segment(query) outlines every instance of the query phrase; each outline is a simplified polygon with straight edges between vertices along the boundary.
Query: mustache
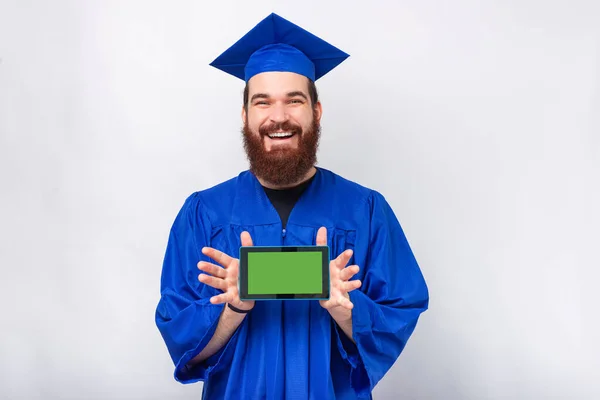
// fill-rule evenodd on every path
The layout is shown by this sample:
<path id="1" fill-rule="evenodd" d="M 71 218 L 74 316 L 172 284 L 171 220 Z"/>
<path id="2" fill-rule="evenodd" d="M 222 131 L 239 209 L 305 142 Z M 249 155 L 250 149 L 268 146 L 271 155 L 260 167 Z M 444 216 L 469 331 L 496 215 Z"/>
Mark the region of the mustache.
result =
<path id="1" fill-rule="evenodd" d="M 281 123 L 277 123 L 271 124 L 267 126 L 262 126 L 258 129 L 261 136 L 264 136 L 274 132 L 281 131 L 290 132 L 296 134 L 301 134 L 303 129 L 299 126 L 288 121 Z"/>

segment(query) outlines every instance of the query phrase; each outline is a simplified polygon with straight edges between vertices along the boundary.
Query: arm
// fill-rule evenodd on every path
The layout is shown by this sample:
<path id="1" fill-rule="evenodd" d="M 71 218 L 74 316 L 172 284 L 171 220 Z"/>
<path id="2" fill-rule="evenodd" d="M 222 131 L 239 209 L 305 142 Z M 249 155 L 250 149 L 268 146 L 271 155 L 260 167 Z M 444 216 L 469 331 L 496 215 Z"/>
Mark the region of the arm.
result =
<path id="1" fill-rule="evenodd" d="M 337 325 L 343 332 L 350 341 L 355 344 L 355 340 L 353 339 L 352 326 L 352 310 L 344 310 L 339 313 L 335 313 L 331 311 L 329 312 Z"/>
<path id="2" fill-rule="evenodd" d="M 192 368 L 197 364 L 202 362 L 212 356 L 225 346 L 244 319 L 246 314 L 236 312 L 225 306 L 218 322 L 217 327 L 212 337 L 202 351 L 188 363 L 188 368 Z"/>
<path id="3" fill-rule="evenodd" d="M 170 356 L 174 364 L 174 379 L 182 384 L 205 380 L 215 368 L 220 368 L 220 358 L 235 341 L 239 329 L 234 330 L 227 313 L 223 313 L 224 303 L 213 303 L 210 299 L 220 295 L 220 291 L 204 283 L 198 278 L 200 273 L 198 266 L 199 260 L 210 261 L 201 251 L 204 247 L 210 244 L 212 226 L 200 200 L 198 192 L 187 198 L 172 226 L 169 236 L 161 273 L 160 292 L 161 296 L 156 308 L 155 323 L 165 343 Z M 188 367 L 188 363 L 202 352 L 203 362 L 194 364 L 193 370 Z M 212 340 L 219 324 L 223 326 L 224 322 L 229 334 L 221 335 L 221 328 L 216 339 Z M 224 342 L 225 335 L 229 340 Z M 213 342 L 209 348 L 208 343 Z"/>
<path id="4" fill-rule="evenodd" d="M 429 295 L 426 283 L 402 229 L 390 206 L 379 193 L 373 192 L 369 200 L 370 211 L 368 220 L 364 221 L 361 228 L 365 233 L 364 238 L 358 239 L 355 245 L 355 253 L 361 264 L 361 273 L 356 276 L 362 281 L 361 288 L 347 293 L 353 306 L 351 313 L 351 330 L 343 318 L 336 318 L 335 333 L 340 353 L 350 369 L 349 381 L 357 394 L 369 394 L 400 356 L 415 328 L 420 315 L 428 308 Z"/>

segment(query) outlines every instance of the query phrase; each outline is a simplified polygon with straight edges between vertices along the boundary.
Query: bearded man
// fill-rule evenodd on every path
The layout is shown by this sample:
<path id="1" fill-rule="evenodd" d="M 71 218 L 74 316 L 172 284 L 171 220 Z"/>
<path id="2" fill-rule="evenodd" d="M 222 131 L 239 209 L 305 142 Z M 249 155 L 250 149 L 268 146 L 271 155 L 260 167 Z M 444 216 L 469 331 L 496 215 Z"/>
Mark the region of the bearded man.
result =
<path id="1" fill-rule="evenodd" d="M 156 311 L 156 323 L 175 366 L 174 379 L 182 383 L 203 382 L 203 399 L 368 399 L 376 385 L 396 361 L 414 330 L 420 315 L 428 308 L 429 294 L 424 278 L 393 210 L 381 194 L 316 165 L 322 109 L 314 82 L 344 61 L 348 55 L 278 15 L 272 13 L 214 61 L 211 65 L 243 80 L 246 84 L 242 109 L 243 141 L 251 168 L 214 187 L 195 192 L 186 199 L 171 228 L 162 270 L 160 299 Z M 240 300 L 238 281 L 240 263 L 236 256 L 242 246 L 311 246 L 328 246 L 330 252 L 329 275 L 330 296 L 321 300 Z"/>

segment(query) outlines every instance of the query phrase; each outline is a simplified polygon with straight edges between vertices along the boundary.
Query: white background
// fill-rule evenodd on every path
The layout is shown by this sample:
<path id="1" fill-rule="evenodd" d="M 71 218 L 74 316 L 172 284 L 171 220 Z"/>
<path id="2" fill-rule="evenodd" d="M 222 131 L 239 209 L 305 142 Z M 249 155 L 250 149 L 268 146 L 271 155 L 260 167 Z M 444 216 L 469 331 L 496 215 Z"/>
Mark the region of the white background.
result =
<path id="1" fill-rule="evenodd" d="M 170 225 L 187 195 L 229 178 L 247 167 L 240 136 L 242 82 L 207 65 L 271 11 L 282 15 L 351 54 L 350 58 L 318 83 L 324 110 L 320 165 L 383 193 L 397 212 L 429 284 L 432 301 L 402 356 L 375 390 L 376 399 L 600 399 L 599 253 L 600 249 L 600 4 L 596 1 L 370 1 L 353 5 L 347 1 L 219 1 L 0 1 L 0 283 L 1 317 L 0 398 L 18 399 L 199 399 L 202 385 L 180 385 L 173 380 L 171 362 L 154 322 L 162 259 Z"/>

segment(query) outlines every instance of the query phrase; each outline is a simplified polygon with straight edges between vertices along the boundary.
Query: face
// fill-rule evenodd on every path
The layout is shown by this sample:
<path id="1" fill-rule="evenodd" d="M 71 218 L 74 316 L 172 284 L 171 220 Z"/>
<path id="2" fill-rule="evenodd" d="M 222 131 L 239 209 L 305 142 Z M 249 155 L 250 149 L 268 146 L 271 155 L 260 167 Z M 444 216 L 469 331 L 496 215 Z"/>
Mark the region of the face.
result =
<path id="1" fill-rule="evenodd" d="M 269 72 L 256 75 L 247 83 L 249 88 L 247 109 L 242 110 L 244 145 L 250 164 L 250 169 L 256 176 L 273 185 L 285 186 L 295 183 L 302 179 L 316 163 L 316 155 L 320 133 L 321 104 L 312 105 L 309 94 L 307 78 L 298 74 L 286 72 Z"/>

